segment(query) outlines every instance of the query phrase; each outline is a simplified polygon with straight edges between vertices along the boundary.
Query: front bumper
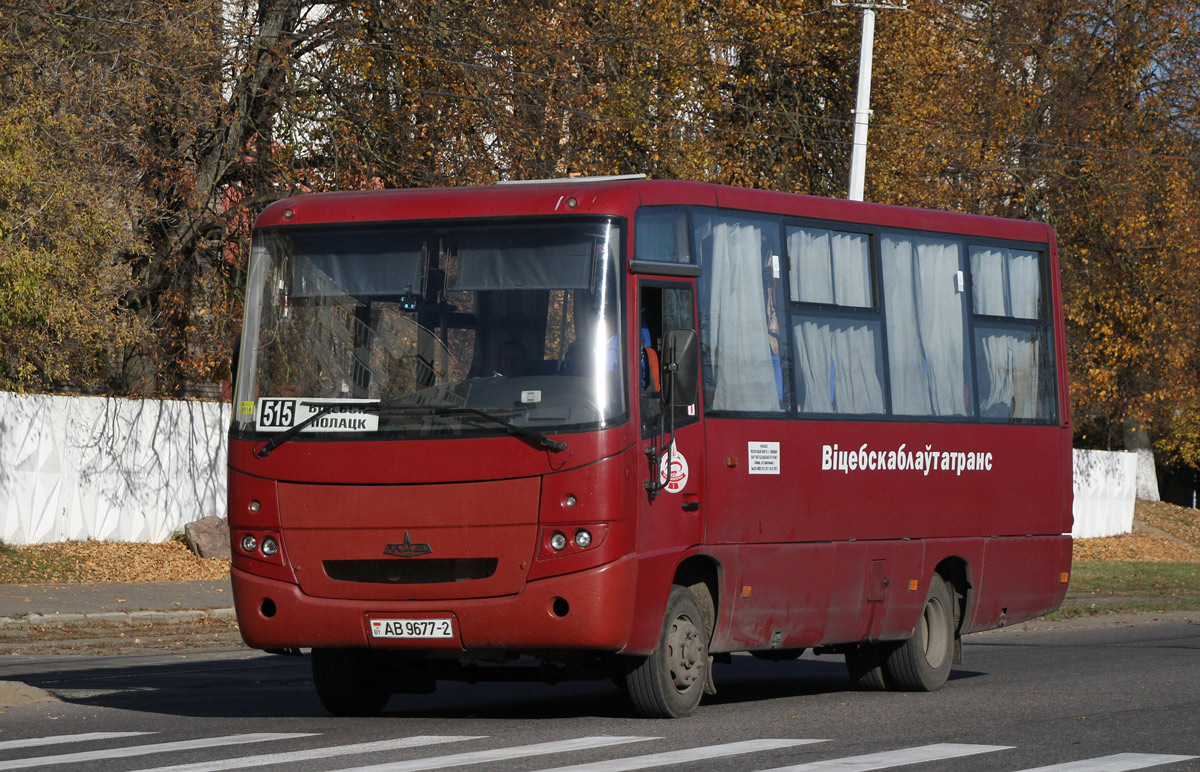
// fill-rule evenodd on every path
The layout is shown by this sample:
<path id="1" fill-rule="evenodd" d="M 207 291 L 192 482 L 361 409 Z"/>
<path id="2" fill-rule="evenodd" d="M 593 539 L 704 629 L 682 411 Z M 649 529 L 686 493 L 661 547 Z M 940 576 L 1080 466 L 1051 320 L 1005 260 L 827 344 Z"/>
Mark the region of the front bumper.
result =
<path id="1" fill-rule="evenodd" d="M 394 650 L 441 650 L 450 652 L 489 649 L 520 650 L 577 649 L 618 651 L 625 647 L 630 637 L 637 586 L 638 564 L 635 557 L 626 557 L 595 569 L 529 582 L 517 594 L 488 598 L 433 600 L 366 600 L 319 598 L 305 595 L 297 585 L 257 576 L 234 567 L 231 574 L 239 627 L 246 643 L 253 648 L 366 647 Z M 370 619 L 424 619 L 437 617 L 454 620 L 454 637 L 437 639 L 382 639 L 370 637 Z"/>

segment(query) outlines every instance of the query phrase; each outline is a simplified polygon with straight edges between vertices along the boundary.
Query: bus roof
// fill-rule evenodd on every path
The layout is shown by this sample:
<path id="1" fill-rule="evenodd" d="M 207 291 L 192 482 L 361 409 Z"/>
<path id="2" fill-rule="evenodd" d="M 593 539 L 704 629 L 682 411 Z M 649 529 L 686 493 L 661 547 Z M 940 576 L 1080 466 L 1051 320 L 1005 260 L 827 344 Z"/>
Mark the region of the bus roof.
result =
<path id="1" fill-rule="evenodd" d="M 371 190 L 307 194 L 283 199 L 267 207 L 256 221 L 256 227 L 312 224 L 387 222 L 396 221 L 599 214 L 631 218 L 639 206 L 676 205 L 705 206 L 779 214 L 786 216 L 890 227 L 919 229 L 974 236 L 1046 243 L 1053 238 L 1048 225 L 1034 222 L 717 185 L 698 182 L 615 177 L 554 180 L 492 186 Z"/>

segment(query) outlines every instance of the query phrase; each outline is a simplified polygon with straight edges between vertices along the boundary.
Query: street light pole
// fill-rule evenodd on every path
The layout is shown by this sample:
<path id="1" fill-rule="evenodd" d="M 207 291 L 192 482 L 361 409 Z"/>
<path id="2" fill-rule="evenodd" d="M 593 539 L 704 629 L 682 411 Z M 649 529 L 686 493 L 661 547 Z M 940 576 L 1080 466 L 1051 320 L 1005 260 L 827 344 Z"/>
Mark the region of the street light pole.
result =
<path id="1" fill-rule="evenodd" d="M 867 138 L 870 115 L 870 93 L 873 58 L 873 46 L 876 9 L 907 9 L 907 0 L 902 0 L 898 4 L 884 0 L 869 0 L 862 2 L 833 0 L 834 7 L 850 6 L 863 8 L 863 17 L 856 102 L 854 113 L 854 127 L 848 196 L 849 200 L 862 201 L 864 193 Z"/>

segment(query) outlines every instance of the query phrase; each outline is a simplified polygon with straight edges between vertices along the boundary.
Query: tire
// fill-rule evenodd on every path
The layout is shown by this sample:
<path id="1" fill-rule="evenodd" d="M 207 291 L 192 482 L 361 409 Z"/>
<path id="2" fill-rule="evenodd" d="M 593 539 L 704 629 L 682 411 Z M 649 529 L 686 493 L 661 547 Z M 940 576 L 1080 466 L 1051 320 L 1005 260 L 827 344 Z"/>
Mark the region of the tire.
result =
<path id="1" fill-rule="evenodd" d="M 318 697 L 327 711 L 334 716 L 375 716 L 381 712 L 391 696 L 391 691 L 386 685 L 386 679 L 371 665 L 370 652 L 364 650 L 342 649 L 312 649 L 312 673 Z"/>
<path id="2" fill-rule="evenodd" d="M 937 691 L 947 682 L 953 660 L 955 641 L 953 597 L 948 585 L 940 575 L 933 574 L 921 618 L 911 636 L 887 655 L 883 662 L 884 678 L 890 689 L 908 691 Z"/>
<path id="3" fill-rule="evenodd" d="M 845 652 L 846 668 L 851 679 L 859 689 L 867 691 L 882 691 L 889 688 L 884 666 L 888 654 L 895 644 L 865 643 Z"/>
<path id="4" fill-rule="evenodd" d="M 637 712 L 644 717 L 675 718 L 688 716 L 695 711 L 703 695 L 711 664 L 708 652 L 708 633 L 700 607 L 692 593 L 682 586 L 674 586 L 671 591 L 658 644 L 653 652 L 637 664 L 625 677 L 625 687 Z"/>

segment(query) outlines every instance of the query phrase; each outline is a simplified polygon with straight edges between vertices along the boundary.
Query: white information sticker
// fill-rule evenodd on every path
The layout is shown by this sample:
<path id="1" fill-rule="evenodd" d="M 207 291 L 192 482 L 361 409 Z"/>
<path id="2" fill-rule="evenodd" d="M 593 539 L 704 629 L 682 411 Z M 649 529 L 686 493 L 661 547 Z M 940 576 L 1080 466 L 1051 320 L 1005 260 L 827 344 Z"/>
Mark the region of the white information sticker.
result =
<path id="1" fill-rule="evenodd" d="M 749 474 L 780 474 L 780 442 L 752 442 L 748 443 Z"/>
<path id="2" fill-rule="evenodd" d="M 257 429 L 264 432 L 283 431 L 303 422 L 332 403 L 333 407 L 302 430 L 302 433 L 314 432 L 373 432 L 378 430 L 378 413 L 364 411 L 359 405 L 378 404 L 378 400 L 363 399 L 263 397 L 259 399 L 255 413 L 255 421 Z"/>

